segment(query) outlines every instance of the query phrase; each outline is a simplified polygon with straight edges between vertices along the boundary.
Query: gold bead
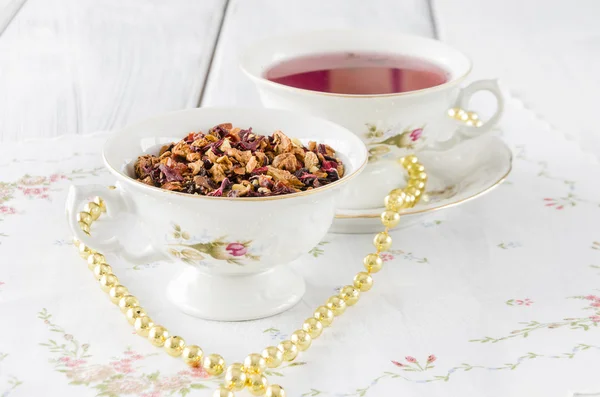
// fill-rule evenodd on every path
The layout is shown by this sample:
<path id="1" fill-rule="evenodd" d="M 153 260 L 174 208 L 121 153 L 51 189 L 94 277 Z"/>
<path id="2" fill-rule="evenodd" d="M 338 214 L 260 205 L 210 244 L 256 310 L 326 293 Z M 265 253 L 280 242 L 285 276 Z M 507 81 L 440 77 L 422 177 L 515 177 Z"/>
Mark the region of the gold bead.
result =
<path id="1" fill-rule="evenodd" d="M 261 355 L 265 360 L 267 368 L 275 368 L 282 364 L 283 358 L 283 352 L 275 346 L 271 346 L 266 348 L 262 351 Z"/>
<path id="2" fill-rule="evenodd" d="M 365 292 L 371 289 L 373 283 L 373 279 L 372 278 L 368 273 L 364 272 L 360 272 L 355 275 L 355 276 L 353 280 L 353 284 L 355 288 L 359 289 L 361 292 Z"/>
<path id="3" fill-rule="evenodd" d="M 323 324 L 318 320 L 313 317 L 312 317 L 305 320 L 301 328 L 305 331 L 314 339 L 318 338 L 321 334 L 323 329 Z"/>
<path id="4" fill-rule="evenodd" d="M 415 197 L 411 194 L 405 193 L 405 200 L 402 206 L 402 209 L 408 209 L 414 207 L 414 206 L 416 203 Z"/>
<path id="5" fill-rule="evenodd" d="M 91 215 L 87 212 L 82 211 L 77 214 L 77 221 L 81 223 L 81 222 L 88 225 L 91 225 L 92 221 L 92 219 Z"/>
<path id="6" fill-rule="evenodd" d="M 398 224 L 400 220 L 400 215 L 398 212 L 394 211 L 386 210 L 380 215 L 382 223 L 385 227 L 392 228 L 398 225 Z"/>
<path id="7" fill-rule="evenodd" d="M 334 317 L 334 314 L 332 310 L 326 306 L 319 306 L 314 313 L 313 317 L 321 322 L 324 327 L 326 327 L 330 326 L 333 321 Z"/>
<path id="8" fill-rule="evenodd" d="M 80 243 L 77 247 L 81 258 L 82 258 L 87 260 L 90 255 L 95 253 L 96 252 L 92 249 L 88 247 L 83 243 Z"/>
<path id="9" fill-rule="evenodd" d="M 291 361 L 295 359 L 297 357 L 298 353 L 298 348 L 294 343 L 289 340 L 284 340 L 279 344 L 277 348 L 283 353 L 282 357 L 284 361 Z"/>
<path id="10" fill-rule="evenodd" d="M 455 118 L 460 112 L 464 112 L 461 108 L 455 107 L 457 108 L 452 108 L 447 111 L 448 116 Z"/>
<path id="11" fill-rule="evenodd" d="M 125 286 L 121 285 L 115 285 L 110 289 L 108 293 L 111 301 L 115 304 L 118 304 L 120 300 L 123 296 L 128 295 L 128 290 Z"/>
<path id="12" fill-rule="evenodd" d="M 222 386 L 218 388 L 220 389 L 216 389 L 213 393 L 212 397 L 235 397 L 235 394 L 225 386 Z"/>
<path id="13" fill-rule="evenodd" d="M 78 224 L 81 229 L 85 234 L 90 235 L 90 225 L 80 221 Z"/>
<path id="14" fill-rule="evenodd" d="M 81 241 L 74 237 L 72 240 L 72 242 L 74 246 L 74 247 L 78 248 L 81 243 Z"/>
<path id="15" fill-rule="evenodd" d="M 119 281 L 116 275 L 112 274 L 113 273 L 110 273 L 102 275 L 99 281 L 100 286 L 103 291 L 108 292 L 113 287 L 117 285 Z"/>
<path id="16" fill-rule="evenodd" d="M 376 273 L 381 270 L 382 266 L 383 266 L 383 262 L 378 253 L 373 253 L 369 254 L 364 258 L 363 263 L 366 270 L 370 273 Z"/>
<path id="17" fill-rule="evenodd" d="M 398 211 L 402 209 L 405 203 L 406 199 L 406 195 L 403 190 L 399 192 L 391 193 L 385 197 L 384 202 L 386 209 L 392 211 Z"/>
<path id="18" fill-rule="evenodd" d="M 97 203 L 91 202 L 90 202 L 85 205 L 84 210 L 86 212 L 90 214 L 93 220 L 97 220 L 100 216 L 102 212 L 100 208 Z"/>
<path id="19" fill-rule="evenodd" d="M 118 304 L 120 309 L 124 313 L 126 313 L 129 308 L 133 307 L 137 307 L 139 306 L 139 302 L 137 298 L 131 295 L 125 295 L 120 299 Z"/>
<path id="20" fill-rule="evenodd" d="M 310 347 L 312 340 L 311 336 L 305 331 L 303 330 L 298 330 L 293 333 L 292 334 L 290 338 L 291 342 L 293 343 L 297 346 L 299 351 L 304 351 L 308 349 Z"/>
<path id="21" fill-rule="evenodd" d="M 426 182 L 428 178 L 428 176 L 426 172 L 420 172 L 413 175 L 413 178 L 421 181 Z"/>
<path id="22" fill-rule="evenodd" d="M 337 296 L 333 296 L 327 299 L 326 306 L 331 309 L 335 316 L 339 316 L 344 313 L 345 310 L 347 305 L 346 304 L 344 300 Z"/>
<path id="23" fill-rule="evenodd" d="M 162 347 L 169 336 L 168 330 L 164 327 L 160 325 L 155 325 L 149 329 L 148 338 L 153 345 L 158 347 Z"/>
<path id="24" fill-rule="evenodd" d="M 410 187 L 414 187 L 422 191 L 424 191 L 425 190 L 426 184 L 425 182 L 417 179 L 410 179 L 408 182 L 407 186 Z"/>
<path id="25" fill-rule="evenodd" d="M 268 386 L 268 382 L 265 376 L 258 374 L 249 374 L 247 377 L 247 386 L 248 390 L 252 395 L 257 396 L 261 396 L 265 394 Z"/>
<path id="26" fill-rule="evenodd" d="M 239 391 L 243 390 L 246 385 L 247 379 L 247 374 L 243 371 L 243 367 L 241 363 L 234 363 L 229 366 L 226 371 L 224 384 L 227 389 Z"/>
<path id="27" fill-rule="evenodd" d="M 392 244 L 392 240 L 388 233 L 384 232 L 379 232 L 381 233 L 376 234 L 373 240 L 373 243 L 375 247 L 379 251 L 386 251 L 390 248 Z"/>
<path id="28" fill-rule="evenodd" d="M 405 189 L 406 194 L 408 194 L 414 196 L 415 200 L 415 202 L 418 202 L 420 198 L 422 193 L 421 190 L 413 186 L 410 186 Z"/>
<path id="29" fill-rule="evenodd" d="M 225 368 L 225 361 L 220 355 L 216 354 L 211 354 L 204 357 L 203 360 L 203 367 L 208 374 L 213 376 L 217 376 L 222 374 Z"/>
<path id="30" fill-rule="evenodd" d="M 416 156 L 414 155 L 409 155 L 404 157 L 403 156 L 400 160 L 400 163 L 406 168 L 409 164 L 413 164 L 418 162 L 418 160 Z"/>
<path id="31" fill-rule="evenodd" d="M 93 273 L 97 280 L 100 280 L 103 275 L 112 273 L 112 269 L 110 265 L 103 263 L 104 264 L 99 264 L 94 267 L 93 272 Z"/>
<path id="32" fill-rule="evenodd" d="M 171 336 L 164 342 L 164 347 L 168 354 L 174 357 L 180 356 L 185 348 L 185 343 L 184 339 L 179 336 Z"/>
<path id="33" fill-rule="evenodd" d="M 150 317 L 146 316 L 142 316 L 144 317 L 139 317 L 135 319 L 134 324 L 134 328 L 136 333 L 141 336 L 146 337 L 148 337 L 150 329 L 155 326 L 154 325 L 153 321 Z"/>
<path id="34" fill-rule="evenodd" d="M 406 166 L 405 168 L 409 175 L 410 176 L 417 173 L 425 171 L 425 167 L 422 165 L 418 163 L 414 163 Z"/>
<path id="35" fill-rule="evenodd" d="M 93 270 L 97 264 L 105 264 L 106 262 L 106 258 L 101 254 L 95 253 L 87 256 L 88 269 Z"/>
<path id="36" fill-rule="evenodd" d="M 345 301 L 348 306 L 351 306 L 357 303 L 359 299 L 360 293 L 360 291 L 356 288 L 352 286 L 344 286 L 340 291 L 339 296 Z"/>
<path id="37" fill-rule="evenodd" d="M 266 368 L 266 362 L 264 358 L 260 354 L 256 353 L 253 353 L 248 355 L 245 359 L 243 364 L 245 372 L 250 373 L 262 373 Z"/>
<path id="38" fill-rule="evenodd" d="M 273 384 L 274 385 L 269 385 L 266 390 L 265 397 L 286 397 L 286 393 L 283 387 Z"/>
<path id="39" fill-rule="evenodd" d="M 94 196 L 93 202 L 99 206 L 101 210 L 101 212 L 106 212 L 106 207 L 105 202 L 101 197 L 97 196 L 95 198 Z"/>
<path id="40" fill-rule="evenodd" d="M 203 357 L 203 350 L 199 346 L 195 345 L 189 345 L 185 346 L 182 352 L 182 357 L 184 361 L 187 365 L 193 367 L 199 367 Z"/>
<path id="41" fill-rule="evenodd" d="M 146 311 L 142 308 L 138 306 L 134 307 L 132 307 L 128 308 L 125 314 L 126 318 L 129 323 L 133 325 L 135 323 L 137 318 L 147 316 L 147 315 Z"/>

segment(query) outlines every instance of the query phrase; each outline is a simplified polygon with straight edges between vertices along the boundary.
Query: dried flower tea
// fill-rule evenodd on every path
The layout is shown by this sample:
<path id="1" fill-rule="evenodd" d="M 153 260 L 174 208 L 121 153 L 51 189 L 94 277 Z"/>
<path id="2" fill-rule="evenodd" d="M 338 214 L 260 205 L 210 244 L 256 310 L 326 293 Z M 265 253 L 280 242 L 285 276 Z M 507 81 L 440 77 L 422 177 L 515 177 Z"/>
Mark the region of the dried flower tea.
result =
<path id="1" fill-rule="evenodd" d="M 137 180 L 152 186 L 184 193 L 211 196 L 242 197 L 260 197 L 286 194 L 309 190 L 337 181 L 344 175 L 344 166 L 334 150 L 328 145 L 310 141 L 307 148 L 298 141 L 290 138 L 280 131 L 276 131 L 270 136 L 259 135 L 252 132 L 252 128 L 245 129 L 235 128 L 229 122 L 212 127 L 207 133 L 191 133 L 178 142 L 162 147 L 158 155 L 147 155 L 139 156 L 134 167 Z"/>

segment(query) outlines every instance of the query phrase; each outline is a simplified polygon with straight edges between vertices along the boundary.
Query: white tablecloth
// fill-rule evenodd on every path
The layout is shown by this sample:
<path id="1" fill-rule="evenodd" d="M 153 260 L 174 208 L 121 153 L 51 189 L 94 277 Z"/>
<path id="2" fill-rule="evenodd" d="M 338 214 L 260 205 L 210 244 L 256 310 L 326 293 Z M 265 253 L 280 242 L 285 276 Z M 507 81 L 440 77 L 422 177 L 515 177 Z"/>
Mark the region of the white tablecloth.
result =
<path id="1" fill-rule="evenodd" d="M 375 276 L 375 286 L 295 361 L 272 372 L 270 382 L 283 384 L 290 397 L 369 396 L 564 396 L 600 392 L 600 219 L 600 166 L 556 130 L 549 130 L 516 102 L 510 100 L 501 135 L 515 150 L 514 170 L 506 182 L 490 194 L 460 207 L 436 212 L 420 225 L 394 232 L 394 249 L 385 255 L 385 268 Z M 0 396 L 209 396 L 218 380 L 207 378 L 203 370 L 192 370 L 134 334 L 118 309 L 108 301 L 73 248 L 62 209 L 69 184 L 113 183 L 99 156 L 105 133 L 86 137 L 68 137 L 10 145 L 0 148 Z M 362 268 L 362 257 L 371 250 L 371 235 L 330 235 L 295 267 L 307 278 L 307 292 L 302 302 L 287 313 L 257 321 L 221 324 L 192 318 L 175 310 L 164 297 L 165 282 L 179 265 L 159 262 L 136 267 L 117 258 L 108 258 L 122 282 L 130 288 L 156 321 L 208 352 L 219 352 L 231 363 L 288 337 L 314 309 Z"/>

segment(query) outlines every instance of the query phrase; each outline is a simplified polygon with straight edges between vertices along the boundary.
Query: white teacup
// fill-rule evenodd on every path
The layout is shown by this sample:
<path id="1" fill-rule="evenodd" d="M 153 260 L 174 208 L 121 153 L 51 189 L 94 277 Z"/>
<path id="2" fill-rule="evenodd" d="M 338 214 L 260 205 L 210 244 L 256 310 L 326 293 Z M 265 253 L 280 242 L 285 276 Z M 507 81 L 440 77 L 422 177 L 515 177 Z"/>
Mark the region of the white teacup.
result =
<path id="1" fill-rule="evenodd" d="M 405 176 L 397 160 L 404 155 L 428 149 L 445 150 L 465 139 L 475 137 L 489 130 L 499 121 L 503 108 L 503 99 L 496 80 L 479 80 L 461 89 L 460 84 L 471 72 L 471 61 L 459 51 L 439 41 L 420 37 L 352 30 L 348 31 L 320 31 L 270 38 L 260 42 L 248 49 L 241 62 L 241 67 L 257 85 L 263 104 L 268 107 L 291 109 L 326 118 L 349 129 L 362 139 L 370 152 L 369 163 L 365 171 L 348 186 L 340 203 L 340 208 L 351 209 L 381 208 L 383 199 L 390 190 L 404 185 Z M 358 53 L 362 52 L 377 53 L 415 57 L 438 65 L 445 69 L 449 77 L 446 83 L 429 88 L 393 94 L 369 95 L 338 94 L 306 90 L 275 83 L 265 78 L 265 72 L 282 61 L 309 55 L 339 53 Z M 497 99 L 497 111 L 486 121 L 477 121 L 472 126 L 449 116 L 449 110 L 455 108 L 467 109 L 471 95 L 480 90 L 490 91 Z"/>
<path id="2" fill-rule="evenodd" d="M 367 162 L 367 153 L 362 142 L 346 129 L 326 120 L 276 109 L 202 108 L 173 112 L 127 127 L 111 136 L 103 148 L 104 163 L 117 181 L 117 188 L 112 190 L 100 185 L 72 186 L 67 203 L 68 221 L 75 236 L 86 245 L 103 253 L 116 253 L 133 263 L 145 263 L 158 260 L 170 260 L 185 264 L 179 275 L 170 281 L 167 295 L 176 306 L 186 313 L 207 319 L 224 320 L 248 320 L 275 314 L 292 306 L 300 300 L 306 290 L 303 279 L 286 265 L 305 254 L 323 238 L 333 221 L 337 200 L 344 186 L 361 172 Z M 330 145 L 344 162 L 345 172 L 340 180 L 315 189 L 291 194 L 265 197 L 214 197 L 193 195 L 165 190 L 147 185 L 134 179 L 133 165 L 138 156 L 147 153 L 157 154 L 162 145 L 178 141 L 192 131 L 207 131 L 211 127 L 226 122 L 242 128 L 252 127 L 257 134 L 271 135 L 277 129 L 307 145 L 310 140 Z M 86 199 L 98 195 L 106 201 L 107 214 L 92 226 L 91 236 L 84 234 L 75 217 Z M 145 248 L 135 249 L 135 240 L 143 240 Z"/>

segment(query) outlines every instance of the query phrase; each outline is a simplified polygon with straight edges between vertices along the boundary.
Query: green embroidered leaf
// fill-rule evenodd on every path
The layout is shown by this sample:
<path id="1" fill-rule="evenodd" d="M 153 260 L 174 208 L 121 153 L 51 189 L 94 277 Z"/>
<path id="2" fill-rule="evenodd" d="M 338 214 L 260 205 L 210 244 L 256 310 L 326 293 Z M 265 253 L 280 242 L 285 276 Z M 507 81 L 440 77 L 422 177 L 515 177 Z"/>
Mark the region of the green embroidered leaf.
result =
<path id="1" fill-rule="evenodd" d="M 283 377 L 284 375 L 282 373 L 274 371 L 265 371 L 265 374 L 269 376 L 276 376 Z"/>
<path id="2" fill-rule="evenodd" d="M 288 367 L 301 366 L 306 364 L 306 362 L 294 362 L 290 364 L 289 363 Z"/>
<path id="3" fill-rule="evenodd" d="M 209 387 L 203 384 L 198 384 L 198 383 L 196 384 L 192 384 L 191 383 L 190 388 L 195 389 L 206 389 Z"/>

